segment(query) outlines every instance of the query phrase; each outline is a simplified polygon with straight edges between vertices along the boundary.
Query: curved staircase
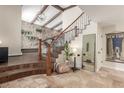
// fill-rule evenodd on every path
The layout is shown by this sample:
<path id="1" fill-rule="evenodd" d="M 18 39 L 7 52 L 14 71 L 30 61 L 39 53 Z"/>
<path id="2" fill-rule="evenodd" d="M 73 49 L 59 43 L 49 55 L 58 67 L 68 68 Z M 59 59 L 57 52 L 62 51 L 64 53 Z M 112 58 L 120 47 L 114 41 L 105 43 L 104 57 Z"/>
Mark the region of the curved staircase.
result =
<path id="1" fill-rule="evenodd" d="M 45 56 L 46 60 L 45 59 L 46 63 L 46 73 L 47 75 L 51 75 L 52 72 L 54 68 L 54 63 L 57 62 L 57 61 L 60 56 L 62 52 L 63 54 L 65 42 L 68 42 L 69 44 L 82 34 L 85 29 L 86 29 L 88 25 L 90 25 L 91 20 L 88 15 L 84 12 L 82 12 L 79 17 L 70 24 L 70 25 L 57 35 L 52 38 L 52 37 L 49 39 L 43 40 L 42 43 L 43 44 L 47 43 L 46 48 L 47 46 L 47 51 Z M 39 47 L 39 49 L 41 49 L 40 51 L 43 51 L 41 50 L 43 49 Z M 42 54 L 42 52 L 38 53 L 41 54 Z M 41 57 L 41 55 L 38 56 Z"/>
<path id="2" fill-rule="evenodd" d="M 51 55 L 55 55 L 57 56 L 53 56 L 51 57 L 55 59 L 56 60 L 52 61 L 53 65 L 55 62 L 64 62 L 64 47 L 66 40 L 69 44 L 69 46 L 72 42 L 73 44 L 75 40 L 76 41 L 78 37 L 81 37 L 81 35 L 84 36 L 82 35 L 83 31 L 87 29 L 87 26 L 89 26 L 91 21 L 91 20 L 88 15 L 84 12 L 68 27 L 67 28 L 60 37 L 59 36 L 53 44 L 53 49 L 51 53 L 53 54 Z M 57 51 L 58 50 L 60 51 Z"/>

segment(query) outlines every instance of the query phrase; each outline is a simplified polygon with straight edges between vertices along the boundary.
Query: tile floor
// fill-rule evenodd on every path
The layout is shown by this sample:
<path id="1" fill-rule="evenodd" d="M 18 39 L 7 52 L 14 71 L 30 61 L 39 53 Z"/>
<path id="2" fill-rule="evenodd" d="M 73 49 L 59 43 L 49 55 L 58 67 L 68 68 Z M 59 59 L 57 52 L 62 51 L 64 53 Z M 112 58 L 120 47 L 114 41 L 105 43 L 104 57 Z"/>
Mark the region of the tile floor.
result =
<path id="1" fill-rule="evenodd" d="M 49 76 L 43 75 L 45 74 L 40 75 L 36 75 L 23 78 L 18 79 L 16 80 L 1 84 L 0 85 L 1 88 L 123 88 L 124 86 L 124 72 L 119 71 L 105 68 L 102 68 L 101 70 L 96 73 L 95 72 L 91 72 L 84 70 L 80 70 L 75 72 L 71 72 L 63 74 Z"/>
<path id="2" fill-rule="evenodd" d="M 95 63 L 93 63 L 83 62 L 84 68 L 86 70 L 93 72 L 95 71 Z"/>

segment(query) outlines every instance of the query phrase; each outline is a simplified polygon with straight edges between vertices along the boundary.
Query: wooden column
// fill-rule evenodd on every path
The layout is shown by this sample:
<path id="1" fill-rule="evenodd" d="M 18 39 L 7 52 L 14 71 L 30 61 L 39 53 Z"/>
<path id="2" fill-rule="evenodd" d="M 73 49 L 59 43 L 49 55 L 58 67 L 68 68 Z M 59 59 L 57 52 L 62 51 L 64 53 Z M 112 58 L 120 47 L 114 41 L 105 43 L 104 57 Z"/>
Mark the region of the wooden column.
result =
<path id="1" fill-rule="evenodd" d="M 47 76 L 50 76 L 52 73 L 52 69 L 51 56 L 51 45 L 49 43 L 48 47 L 46 60 L 46 72 Z"/>
<path id="2" fill-rule="evenodd" d="M 42 62 L 42 39 L 39 39 L 39 43 L 38 54 L 38 58 L 39 62 Z"/>

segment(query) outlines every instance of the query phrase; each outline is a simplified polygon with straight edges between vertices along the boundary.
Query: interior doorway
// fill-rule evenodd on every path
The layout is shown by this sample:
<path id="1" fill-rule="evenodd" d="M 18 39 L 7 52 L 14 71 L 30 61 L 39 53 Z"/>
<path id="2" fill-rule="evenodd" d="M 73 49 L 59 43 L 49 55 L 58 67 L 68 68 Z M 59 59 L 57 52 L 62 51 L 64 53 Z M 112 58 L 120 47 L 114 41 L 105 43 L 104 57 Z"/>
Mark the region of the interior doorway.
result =
<path id="1" fill-rule="evenodd" d="M 83 38 L 83 49 L 82 53 L 83 51 L 82 55 L 83 53 L 82 58 L 83 56 L 82 60 L 83 64 L 82 62 L 83 66 L 83 69 L 90 71 L 93 71 L 94 73 L 95 69 L 95 57 L 96 59 L 95 55 L 96 56 L 95 52 L 96 46 L 96 35 L 95 34 L 91 34 L 89 35 L 84 35 Z"/>

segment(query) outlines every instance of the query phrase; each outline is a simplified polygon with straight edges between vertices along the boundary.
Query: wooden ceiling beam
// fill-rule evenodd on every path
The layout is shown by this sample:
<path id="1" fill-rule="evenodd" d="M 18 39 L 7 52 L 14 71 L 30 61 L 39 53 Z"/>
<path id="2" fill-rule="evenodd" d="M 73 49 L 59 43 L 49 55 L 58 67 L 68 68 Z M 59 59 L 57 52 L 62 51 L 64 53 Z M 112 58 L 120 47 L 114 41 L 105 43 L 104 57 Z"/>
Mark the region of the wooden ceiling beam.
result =
<path id="1" fill-rule="evenodd" d="M 77 6 L 78 5 L 71 5 L 69 6 L 63 9 L 66 10 L 67 10 Z"/>
<path id="2" fill-rule="evenodd" d="M 50 23 L 55 19 L 61 14 L 63 13 L 61 12 L 58 13 L 49 20 L 43 25 L 43 27 Z"/>
<path id="3" fill-rule="evenodd" d="M 64 11 L 64 9 L 58 5 L 52 5 L 53 7 L 61 11 Z"/>
<path id="4" fill-rule="evenodd" d="M 54 29 L 62 24 L 62 21 L 60 21 L 60 22 L 53 26 L 51 29 Z"/>
<path id="5" fill-rule="evenodd" d="M 37 20 L 38 16 L 42 14 L 47 8 L 49 5 L 44 5 L 42 9 L 41 7 L 41 9 L 34 18 L 31 23 L 33 23 Z"/>

